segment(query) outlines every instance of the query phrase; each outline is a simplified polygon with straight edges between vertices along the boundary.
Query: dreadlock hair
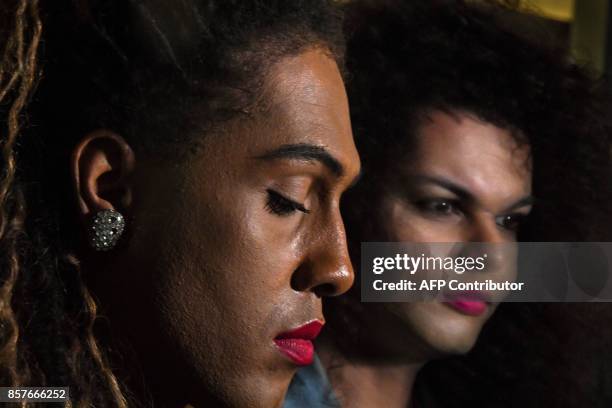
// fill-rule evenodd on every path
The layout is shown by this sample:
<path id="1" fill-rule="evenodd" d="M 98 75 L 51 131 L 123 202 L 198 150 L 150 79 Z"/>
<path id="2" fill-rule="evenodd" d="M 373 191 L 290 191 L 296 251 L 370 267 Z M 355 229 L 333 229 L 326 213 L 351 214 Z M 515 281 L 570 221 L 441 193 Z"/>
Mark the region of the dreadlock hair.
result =
<path id="1" fill-rule="evenodd" d="M 258 106 L 266 71 L 282 57 L 295 55 L 309 48 L 320 48 L 342 65 L 343 47 L 341 13 L 329 0 L 185 0 L 174 2 L 147 0 L 5 0 L 1 12 L 0 110 L 2 129 L 0 133 L 0 384 L 10 386 L 70 386 L 70 407 L 108 406 L 126 407 L 130 398 L 108 361 L 108 352 L 96 336 L 97 308 L 79 269 L 80 234 L 74 215 L 68 157 L 81 136 L 94 129 L 109 128 L 121 134 L 135 149 L 171 159 L 194 149 L 195 135 L 211 134 L 228 121 L 248 117 Z"/>
<path id="2" fill-rule="evenodd" d="M 26 209 L 22 190 L 16 183 L 17 164 L 14 149 L 21 126 L 22 112 L 36 81 L 38 72 L 36 64 L 37 48 L 41 34 L 41 24 L 38 16 L 37 3 L 23 0 L 10 9 L 4 7 L 2 18 L 2 34 L 5 39 L 2 52 L 2 63 L 0 67 L 0 102 L 2 103 L 3 127 L 1 143 L 2 151 L 2 172 L 0 182 L 0 259 L 3 275 L 0 297 L 0 320 L 1 334 L 0 359 L 3 363 L 1 368 L 2 378 L 10 379 L 5 384 L 14 385 L 19 384 L 21 375 L 28 376 L 27 372 L 21 373 L 19 367 L 22 363 L 17 349 L 20 333 L 17 321 L 18 317 L 11 306 L 19 272 L 20 262 L 18 249 L 23 238 L 23 227 Z"/>

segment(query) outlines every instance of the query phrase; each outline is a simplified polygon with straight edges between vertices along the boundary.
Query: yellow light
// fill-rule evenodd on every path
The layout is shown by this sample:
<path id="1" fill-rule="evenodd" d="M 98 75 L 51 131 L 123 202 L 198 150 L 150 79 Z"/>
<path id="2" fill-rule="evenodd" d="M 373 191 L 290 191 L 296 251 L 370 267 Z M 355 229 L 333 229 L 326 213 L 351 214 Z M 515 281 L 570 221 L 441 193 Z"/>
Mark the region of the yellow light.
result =
<path id="1" fill-rule="evenodd" d="M 527 12 L 533 13 L 547 18 L 563 22 L 571 22 L 574 18 L 574 4 L 575 0 L 521 0 L 520 5 L 521 9 Z"/>

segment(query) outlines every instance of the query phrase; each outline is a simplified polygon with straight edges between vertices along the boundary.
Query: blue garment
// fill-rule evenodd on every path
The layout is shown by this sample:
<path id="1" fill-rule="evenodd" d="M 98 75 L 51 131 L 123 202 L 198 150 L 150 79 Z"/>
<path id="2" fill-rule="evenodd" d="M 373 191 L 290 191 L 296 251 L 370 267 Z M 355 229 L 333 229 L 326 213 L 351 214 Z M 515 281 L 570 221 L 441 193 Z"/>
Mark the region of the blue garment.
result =
<path id="1" fill-rule="evenodd" d="M 283 407 L 284 408 L 341 408 L 334 394 L 324 368 L 316 355 L 314 361 L 310 366 L 299 369 L 293 379 L 289 387 Z"/>

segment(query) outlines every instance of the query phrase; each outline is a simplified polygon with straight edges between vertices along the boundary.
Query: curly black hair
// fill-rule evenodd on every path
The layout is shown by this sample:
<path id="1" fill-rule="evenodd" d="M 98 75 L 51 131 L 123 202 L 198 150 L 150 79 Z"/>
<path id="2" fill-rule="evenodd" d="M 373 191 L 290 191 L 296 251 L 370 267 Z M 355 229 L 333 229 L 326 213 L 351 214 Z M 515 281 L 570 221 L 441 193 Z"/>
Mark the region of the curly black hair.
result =
<path id="1" fill-rule="evenodd" d="M 460 2 L 418 7 L 419 2 L 390 2 L 352 3 L 348 10 L 350 15 L 347 66 L 351 76 L 348 87 L 355 138 L 364 162 L 364 179 L 358 189 L 377 189 L 384 185 L 385 171 L 395 171 L 388 164 L 395 158 L 410 154 L 414 141 L 414 130 L 428 112 L 436 110 L 451 112 L 466 111 L 489 123 L 511 131 L 519 143 L 529 143 L 534 165 L 534 187 L 537 201 L 532 221 L 520 239 L 526 241 L 598 241 L 610 236 L 609 225 L 602 221 L 610 219 L 609 200 L 611 196 L 612 183 L 605 183 L 612 174 L 609 166 L 612 123 L 609 119 L 610 104 L 605 82 L 595 80 L 587 68 L 578 66 L 569 59 L 564 47 L 538 39 L 539 43 L 507 28 L 503 21 L 511 10 L 493 6 L 477 6 Z"/>
<path id="2" fill-rule="evenodd" d="M 196 137 L 216 137 L 227 121 L 246 118 L 266 105 L 263 96 L 267 71 L 276 62 L 311 48 L 321 49 L 342 65 L 343 45 L 341 13 L 331 0 L 185 0 L 178 2 L 143 0 L 7 0 L 0 11 L 0 125 L 0 171 L 0 384 L 7 386 L 70 386 L 71 406 L 126 407 L 129 396 L 108 361 L 108 349 L 97 334 L 97 306 L 79 269 L 80 237 L 74 216 L 68 157 L 81 136 L 95 129 L 108 128 L 123 135 L 137 152 L 144 152 L 175 161 L 198 146 Z"/>
<path id="3" fill-rule="evenodd" d="M 353 260 L 359 260 L 359 242 L 380 240 L 375 227 L 380 217 L 377 197 L 382 197 L 391 175 L 398 170 L 392 163 L 405 162 L 415 148 L 417 129 L 429 112 L 467 113 L 511 132 L 519 144 L 530 146 L 535 202 L 532 213 L 518 234 L 521 241 L 610 241 L 612 237 L 612 125 L 610 97 L 606 85 L 587 68 L 572 61 L 563 45 L 556 44 L 553 37 L 532 38 L 534 30 L 517 31 L 509 22 L 514 12 L 511 2 L 417 1 L 356 1 L 346 7 L 348 90 L 355 140 L 362 159 L 363 179 L 344 199 L 343 207 Z M 461 407 L 466 405 L 488 407 L 527 406 L 599 406 L 610 405 L 610 364 L 599 361 L 611 355 L 604 345 L 611 337 L 605 321 L 612 313 L 608 305 L 504 304 L 488 323 L 475 349 L 467 356 L 430 363 L 419 374 L 414 393 L 423 406 Z M 359 339 L 346 333 L 368 324 L 354 324 L 360 315 L 359 278 L 348 296 L 326 300 L 326 315 L 335 339 Z M 360 354 L 359 345 L 339 341 L 338 346 L 349 355 Z"/>

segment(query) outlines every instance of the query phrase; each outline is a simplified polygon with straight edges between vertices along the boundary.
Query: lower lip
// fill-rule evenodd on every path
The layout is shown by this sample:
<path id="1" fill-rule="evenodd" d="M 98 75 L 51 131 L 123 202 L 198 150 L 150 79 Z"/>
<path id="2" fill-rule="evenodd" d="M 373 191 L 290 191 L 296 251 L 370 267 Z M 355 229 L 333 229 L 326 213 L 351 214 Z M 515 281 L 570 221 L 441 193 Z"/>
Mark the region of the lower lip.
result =
<path id="1" fill-rule="evenodd" d="M 312 364 L 314 359 L 314 346 L 311 340 L 295 338 L 288 338 L 284 339 L 275 339 L 274 341 L 276 345 L 284 355 L 285 355 L 295 364 L 299 366 L 306 366 Z"/>
<path id="2" fill-rule="evenodd" d="M 486 310 L 487 306 L 486 302 L 480 300 L 466 299 L 455 299 L 455 300 L 443 302 L 452 308 L 464 314 L 472 316 L 479 316 L 483 314 Z"/>
<path id="3" fill-rule="evenodd" d="M 323 326 L 323 322 L 319 320 L 314 320 L 288 332 L 282 333 L 273 340 L 280 352 L 290 359 L 296 366 L 304 366 L 312 364 L 314 360 L 314 348 L 313 341 L 318 335 Z"/>

